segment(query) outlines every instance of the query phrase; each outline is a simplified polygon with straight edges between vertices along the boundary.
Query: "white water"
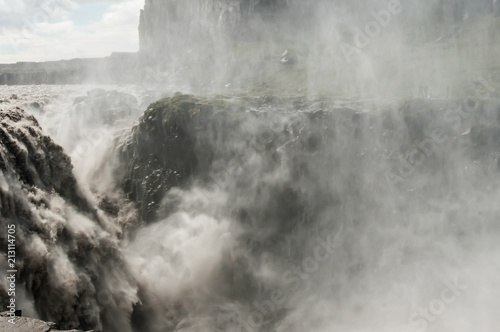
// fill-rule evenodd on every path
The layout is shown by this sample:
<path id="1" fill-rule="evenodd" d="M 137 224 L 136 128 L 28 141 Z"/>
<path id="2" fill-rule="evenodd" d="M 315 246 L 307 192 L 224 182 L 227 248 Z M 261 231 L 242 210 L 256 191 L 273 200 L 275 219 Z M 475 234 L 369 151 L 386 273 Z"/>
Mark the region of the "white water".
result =
<path id="1" fill-rule="evenodd" d="M 340 140 L 328 147 L 338 159 L 338 169 L 325 169 L 319 164 L 314 166 L 329 190 L 338 195 L 345 195 L 342 206 L 332 207 L 309 229 L 305 225 L 291 233 L 289 242 L 293 249 L 302 248 L 302 253 L 293 260 L 283 260 L 283 254 L 262 251 L 257 255 L 246 252 L 249 248 L 240 242 L 242 234 L 266 231 L 258 225 L 243 227 L 229 217 L 232 201 L 228 196 L 238 194 L 242 200 L 253 195 L 252 188 L 231 193 L 231 186 L 207 195 L 206 188 L 194 187 L 188 191 L 176 190 L 170 194 L 181 200 L 178 212 L 140 230 L 132 240 L 123 242 L 125 255 L 137 282 L 146 288 L 164 317 L 157 321 L 168 324 L 168 315 L 177 302 L 187 309 L 184 320 L 174 331 L 264 331 L 318 331 L 375 332 L 424 331 L 455 332 L 496 332 L 500 322 L 500 282 L 499 201 L 500 197 L 498 172 L 483 172 L 484 167 L 470 162 L 452 151 L 440 151 L 448 166 L 435 173 L 416 174 L 413 183 L 400 189 L 390 186 L 378 176 L 381 162 L 370 158 L 378 155 L 372 149 L 381 145 L 377 142 L 369 143 L 363 163 L 347 141 Z M 0 100 L 17 93 L 19 99 L 9 103 L 23 107 L 35 101 L 42 104 L 43 112 L 30 109 L 38 117 L 43 129 L 71 155 L 83 144 L 94 143 L 73 159 L 75 173 L 90 197 L 114 187 L 109 173 L 113 162 L 113 137 L 136 121 L 141 112 L 111 125 L 82 120 L 82 115 L 71 111 L 74 97 L 85 94 L 90 87 L 39 86 L 35 87 L 2 87 Z M 237 294 L 227 298 L 227 284 L 221 272 L 226 264 L 236 264 L 235 257 L 247 259 L 241 268 L 249 270 L 269 291 L 262 299 L 250 304 L 240 301 Z M 71 292 L 72 279 L 79 278 L 62 251 L 48 253 L 56 258 L 55 272 L 66 291 Z M 96 229 L 92 221 L 86 220 L 75 211 L 58 222 L 68 223 L 74 233 L 93 234 Z M 249 172 L 244 177 L 259 177 L 259 171 L 251 171 L 260 161 L 260 155 L 249 156 L 241 166 Z M 287 312 L 275 321 L 263 322 L 261 312 L 280 312 L 283 307 Z M 353 195 L 346 179 L 355 176 L 361 189 L 360 196 Z M 255 181 L 279 182 L 290 180 L 284 168 L 280 176 Z M 331 239 L 334 244 L 331 254 L 321 248 L 320 244 Z M 48 248 L 34 242 L 31 249 L 39 254 Z M 432 182 L 443 183 L 444 176 L 449 188 L 434 188 Z M 210 197 L 209 205 L 200 205 L 200 197 Z M 118 283 L 115 288 L 118 293 L 124 291 Z M 95 115 L 85 113 L 84 118 L 92 119 Z M 28 296 L 23 307 L 30 308 Z M 374 141 L 380 139 L 374 128 Z M 302 263 L 301 270 L 293 269 Z"/>

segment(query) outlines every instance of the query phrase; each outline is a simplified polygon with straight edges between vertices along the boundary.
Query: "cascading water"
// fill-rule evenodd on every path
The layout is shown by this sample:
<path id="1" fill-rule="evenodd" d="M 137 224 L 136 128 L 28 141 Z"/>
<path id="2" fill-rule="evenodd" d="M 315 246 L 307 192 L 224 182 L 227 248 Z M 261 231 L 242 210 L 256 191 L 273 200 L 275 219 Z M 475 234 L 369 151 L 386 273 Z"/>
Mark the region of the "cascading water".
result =
<path id="1" fill-rule="evenodd" d="M 500 103 L 494 75 L 475 82 L 475 89 L 444 93 L 458 62 L 440 69 L 438 98 L 431 98 L 428 85 L 415 83 L 420 76 L 432 77 L 441 60 L 437 59 L 405 82 L 406 74 L 375 82 L 388 65 L 376 57 L 389 42 L 385 39 L 352 59 L 356 68 L 340 68 L 345 54 L 322 41 L 330 37 L 345 38 L 347 20 L 325 21 L 332 7 L 339 18 L 337 2 L 319 1 L 304 15 L 315 18 L 316 44 L 286 35 L 275 48 L 253 50 L 261 35 L 250 29 L 239 31 L 234 26 L 272 26 L 275 40 L 287 27 L 272 25 L 270 17 L 255 18 L 251 15 L 269 10 L 269 2 L 217 2 L 200 0 L 186 5 L 174 2 L 164 9 L 158 1 L 148 1 L 141 20 L 141 33 L 156 62 L 172 44 L 185 49 L 188 40 L 155 45 L 165 32 L 157 24 L 177 29 L 169 15 L 175 7 L 175 19 L 186 23 L 184 15 L 200 18 L 202 27 L 218 27 L 204 35 L 193 25 L 189 31 L 197 38 L 209 38 L 202 46 L 216 64 L 194 76 L 203 65 L 194 46 L 186 55 L 174 52 L 170 70 L 132 86 L 0 86 L 0 228 L 16 225 L 17 303 L 24 315 L 58 323 L 61 329 L 93 329 L 97 331 L 315 331 L 378 332 L 413 331 L 494 332 L 500 324 L 497 312 L 500 307 L 500 260 L 499 228 Z M 8 305 L 7 232 L 0 233 L 2 265 L 0 269 L 0 305 Z M 289 47 L 259 69 L 253 56 L 267 58 L 285 43 Z M 341 8 L 354 22 L 364 22 L 360 7 Z M 448 19 L 460 20 L 456 12 L 481 13 L 480 7 L 454 7 Z M 409 64 L 394 58 L 408 50 L 386 53 L 395 71 Z M 242 38 L 249 53 L 244 60 L 232 38 Z M 271 11 L 278 14 L 286 6 L 295 1 L 278 1 Z M 418 30 L 413 38 L 429 39 L 429 30 Z M 479 44 L 483 63 L 494 63 Z M 199 96 L 171 92 L 180 86 Z M 416 86 L 420 98 L 403 98 Z M 390 40 L 401 38 L 402 32 L 389 30 Z M 465 51 L 455 56 L 467 60 L 472 55 Z M 250 78 L 266 79 L 260 84 L 247 83 Z M 221 68 L 220 54 L 231 63 Z M 237 66 L 242 65 L 238 76 L 231 76 Z M 412 8 L 428 12 L 410 0 Z M 236 36 L 223 36 L 227 28 Z M 347 91 L 358 96 L 342 96 Z M 335 66 L 326 65 L 331 57 Z"/>

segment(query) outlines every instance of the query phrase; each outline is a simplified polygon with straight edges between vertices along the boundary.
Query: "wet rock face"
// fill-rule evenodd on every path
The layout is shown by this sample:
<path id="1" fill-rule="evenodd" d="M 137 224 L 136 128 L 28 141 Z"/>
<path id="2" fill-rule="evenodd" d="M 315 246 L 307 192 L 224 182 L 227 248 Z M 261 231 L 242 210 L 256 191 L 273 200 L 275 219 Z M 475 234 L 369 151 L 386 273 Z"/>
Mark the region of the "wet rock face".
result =
<path id="1" fill-rule="evenodd" d="M 116 229 L 104 218 L 84 195 L 73 175 L 71 161 L 61 148 L 42 132 L 36 119 L 19 108 L 0 110 L 0 227 L 6 230 L 8 225 L 14 225 L 16 240 L 17 297 L 23 301 L 18 304 L 26 315 L 37 316 L 44 320 L 55 322 L 63 329 L 81 328 L 98 330 L 129 326 L 129 315 L 135 302 L 135 286 L 119 250 L 115 235 Z M 0 283 L 1 307 L 5 306 L 8 300 L 6 283 L 3 279 Z M 110 285 L 125 282 L 126 293 L 112 293 Z M 0 235 L 0 248 L 7 248 L 7 238 L 5 232 Z M 26 321 L 23 326 L 37 328 L 37 323 Z M 109 307 L 110 302 L 116 303 L 117 307 Z"/>
<path id="2" fill-rule="evenodd" d="M 343 108 L 337 113 L 319 110 L 321 103 L 288 99 L 266 98 L 243 98 L 239 100 L 220 99 L 200 99 L 185 95 L 178 95 L 171 98 L 163 99 L 151 105 L 120 149 L 120 155 L 123 167 L 122 184 L 130 199 L 134 201 L 143 220 L 150 222 L 159 217 L 156 213 L 172 187 L 186 188 L 193 180 L 206 182 L 207 186 L 214 185 L 223 190 L 241 192 L 241 197 L 246 196 L 250 186 L 252 198 L 247 201 L 232 196 L 234 212 L 243 222 L 256 225 L 263 220 L 275 220 L 267 225 L 270 235 L 290 231 L 306 213 L 303 208 L 307 205 L 327 205 L 326 200 L 319 199 L 312 203 L 310 197 L 306 197 L 302 186 L 316 186 L 316 191 L 326 190 L 314 170 L 310 168 L 317 158 L 325 158 L 325 163 L 333 163 L 330 149 L 325 143 L 333 139 L 339 130 L 353 139 L 352 143 L 354 147 L 367 138 L 361 133 L 365 120 L 353 110 Z M 280 167 L 284 178 L 271 185 L 263 180 L 267 177 L 279 177 Z M 302 184 L 290 182 L 291 178 L 304 179 Z M 263 217 L 258 220 L 249 220 L 250 215 Z M 175 208 L 175 204 L 167 204 L 167 210 Z M 343 123 L 349 123 L 345 128 L 341 127 Z M 169 211 L 162 211 L 163 216 Z"/>
<path id="3" fill-rule="evenodd" d="M 152 219 L 165 193 L 171 188 L 184 183 L 197 167 L 197 159 L 194 153 L 195 138 L 193 135 L 194 117 L 201 113 L 197 99 L 189 96 L 179 96 L 171 99 L 161 100 L 151 105 L 142 117 L 138 126 L 133 129 L 133 133 L 120 152 L 121 158 L 125 164 L 125 174 L 123 182 L 123 187 L 133 201 L 137 202 L 137 206 L 144 221 Z"/>
<path id="4" fill-rule="evenodd" d="M 0 148 L 0 169 L 3 173 L 4 181 L 8 178 L 12 180 L 18 180 L 26 188 L 37 188 L 49 192 L 56 192 L 83 211 L 91 212 L 90 207 L 83 197 L 72 173 L 71 159 L 64 153 L 62 148 L 53 142 L 48 136 L 44 135 L 35 118 L 26 114 L 22 109 L 16 108 L 5 111 L 0 111 L 0 139 L 2 144 Z M 2 211 L 3 216 L 15 217 L 19 211 L 8 208 L 8 200 L 5 200 Z"/>
<path id="5" fill-rule="evenodd" d="M 187 188 L 193 180 L 205 180 L 234 193 L 239 192 L 242 197 L 248 196 L 249 186 L 253 186 L 252 199 L 239 202 L 236 194 L 232 206 L 240 221 L 252 224 L 271 219 L 268 225 L 271 233 L 288 232 L 307 212 L 303 208 L 307 206 L 327 206 L 331 191 L 312 167 L 320 164 L 325 173 L 351 158 L 353 172 L 370 160 L 388 160 L 388 169 L 402 158 L 415 165 L 418 156 L 425 155 L 413 169 L 425 172 L 444 162 L 444 157 L 451 160 L 459 154 L 470 160 L 489 161 L 493 156 L 500 155 L 499 102 L 494 100 L 461 101 L 457 100 L 439 101 L 416 100 L 407 103 L 398 109 L 394 108 L 379 112 L 359 112 L 354 109 L 336 106 L 330 101 L 307 100 L 303 98 L 281 98 L 200 99 L 186 95 L 178 95 L 171 98 L 163 99 L 151 105 L 120 150 L 123 169 L 122 186 L 136 205 L 143 220 L 150 222 L 157 218 L 157 212 L 173 187 Z M 263 180 L 274 175 L 281 169 L 284 178 L 270 185 Z M 361 190 L 346 177 L 342 181 L 350 191 Z M 456 155 L 452 157 L 438 153 L 443 149 L 452 149 Z M 314 198 L 304 196 L 304 187 L 313 188 Z M 341 157 L 337 151 L 348 148 L 350 153 Z M 249 221 L 247 216 L 261 216 Z M 170 213 L 162 210 L 163 215 Z"/>

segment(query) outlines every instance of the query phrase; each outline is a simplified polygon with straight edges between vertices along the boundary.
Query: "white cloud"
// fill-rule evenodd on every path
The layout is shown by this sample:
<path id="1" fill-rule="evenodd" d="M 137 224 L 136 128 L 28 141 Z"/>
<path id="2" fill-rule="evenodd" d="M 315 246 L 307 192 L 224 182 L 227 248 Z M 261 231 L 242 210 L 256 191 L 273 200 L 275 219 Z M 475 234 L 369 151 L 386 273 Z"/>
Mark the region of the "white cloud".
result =
<path id="1" fill-rule="evenodd" d="M 25 10 L 25 6 L 23 1 L 14 1 L 0 0 L 0 13 L 19 13 L 24 11 Z"/>
<path id="2" fill-rule="evenodd" d="M 139 13 L 144 4 L 144 0 L 112 1 L 71 1 L 80 5 L 71 16 L 65 15 L 47 20 L 27 20 L 30 24 L 24 24 L 21 28 L 5 26 L 0 22 L 0 63 L 9 63 L 21 61 L 45 61 L 74 58 L 93 57 L 102 57 L 110 55 L 114 51 L 138 51 L 138 35 Z M 78 18 L 79 10 L 90 4 L 107 5 L 105 12 L 96 12 L 96 17 L 87 23 L 81 24 L 75 24 L 69 17 Z M 37 11 L 27 10 L 30 14 Z"/>
<path id="3" fill-rule="evenodd" d="M 62 34 L 73 29 L 74 29 L 74 23 L 71 21 L 67 20 L 55 23 L 45 23 L 39 24 L 38 28 L 39 28 L 37 33 L 41 35 L 60 34 Z"/>

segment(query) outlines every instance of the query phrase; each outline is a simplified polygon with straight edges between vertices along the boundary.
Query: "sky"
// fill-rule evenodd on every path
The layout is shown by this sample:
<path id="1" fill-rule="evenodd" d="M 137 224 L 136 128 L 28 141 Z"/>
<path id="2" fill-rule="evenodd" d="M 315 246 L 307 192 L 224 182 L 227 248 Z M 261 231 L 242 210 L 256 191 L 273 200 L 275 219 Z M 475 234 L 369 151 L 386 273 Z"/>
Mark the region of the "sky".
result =
<path id="1" fill-rule="evenodd" d="M 0 0 L 0 63 L 12 63 L 24 61 L 47 61 L 78 58 L 101 57 L 109 56 L 113 52 L 136 52 L 139 48 L 138 27 L 140 10 L 144 5 L 145 0 Z"/>

